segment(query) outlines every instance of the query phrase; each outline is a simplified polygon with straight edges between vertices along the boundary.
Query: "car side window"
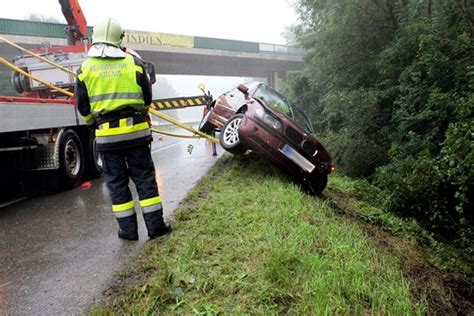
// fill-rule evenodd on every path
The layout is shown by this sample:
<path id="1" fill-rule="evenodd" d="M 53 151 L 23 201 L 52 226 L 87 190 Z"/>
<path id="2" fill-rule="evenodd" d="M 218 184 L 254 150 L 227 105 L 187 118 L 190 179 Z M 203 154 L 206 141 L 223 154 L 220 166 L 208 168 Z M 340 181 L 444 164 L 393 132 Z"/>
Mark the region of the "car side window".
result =
<path id="1" fill-rule="evenodd" d="M 294 115 L 294 120 L 309 133 L 314 133 L 313 127 L 310 121 L 303 111 L 302 111 L 292 103 L 291 102 L 292 110 L 292 111 Z"/>
<path id="2" fill-rule="evenodd" d="M 290 107 L 287 100 L 278 94 L 273 90 L 267 86 L 261 85 L 255 92 L 253 96 L 254 98 L 258 98 L 265 102 L 268 105 L 274 108 L 284 114 L 291 117 L 292 115 Z"/>

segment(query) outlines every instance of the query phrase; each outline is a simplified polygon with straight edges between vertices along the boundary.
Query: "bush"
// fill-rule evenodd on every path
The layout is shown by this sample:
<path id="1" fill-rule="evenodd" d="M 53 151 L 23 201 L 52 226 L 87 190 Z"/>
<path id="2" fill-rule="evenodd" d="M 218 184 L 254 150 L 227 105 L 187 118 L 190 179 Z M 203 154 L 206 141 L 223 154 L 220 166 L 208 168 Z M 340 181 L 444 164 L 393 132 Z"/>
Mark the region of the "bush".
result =
<path id="1" fill-rule="evenodd" d="M 328 94 L 324 100 L 324 114 L 327 130 L 323 137 L 325 143 L 339 169 L 349 176 L 362 177 L 366 177 L 372 175 L 377 167 L 388 161 L 387 153 L 388 137 L 390 130 L 387 112 L 380 106 L 377 91 L 366 89 L 358 89 L 360 90 L 344 91 Z M 373 137 L 377 133 L 377 137 Z"/>
<path id="2" fill-rule="evenodd" d="M 455 237 L 463 219 L 456 211 L 454 197 L 455 188 L 447 182 L 440 173 L 435 159 L 430 156 L 426 151 L 416 157 L 409 157 L 380 168 L 377 175 L 376 182 L 380 187 L 386 191 L 385 209 L 405 217 L 415 218 L 427 229 L 436 233 L 446 239 L 450 239 Z"/>
<path id="3" fill-rule="evenodd" d="M 455 208 L 461 224 L 467 227 L 472 226 L 474 222 L 473 206 L 474 186 L 474 121 L 461 123 L 451 124 L 448 129 L 438 162 L 439 166 L 439 172 L 455 189 L 454 197 L 455 201 Z"/>

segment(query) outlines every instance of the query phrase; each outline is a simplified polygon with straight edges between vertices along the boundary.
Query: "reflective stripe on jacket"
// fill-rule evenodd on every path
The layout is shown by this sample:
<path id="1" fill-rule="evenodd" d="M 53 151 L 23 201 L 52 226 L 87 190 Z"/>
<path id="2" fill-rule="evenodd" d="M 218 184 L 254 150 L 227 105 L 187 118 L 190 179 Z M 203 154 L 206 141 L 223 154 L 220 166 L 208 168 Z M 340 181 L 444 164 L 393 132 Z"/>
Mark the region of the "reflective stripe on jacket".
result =
<path id="1" fill-rule="evenodd" d="M 96 133 L 96 138 L 97 144 L 102 144 L 122 142 L 144 137 L 151 136 L 151 132 L 148 123 L 143 115 L 139 117 L 129 117 L 123 118 L 118 120 L 118 126 L 115 127 L 109 122 L 104 123 L 97 126 Z"/>

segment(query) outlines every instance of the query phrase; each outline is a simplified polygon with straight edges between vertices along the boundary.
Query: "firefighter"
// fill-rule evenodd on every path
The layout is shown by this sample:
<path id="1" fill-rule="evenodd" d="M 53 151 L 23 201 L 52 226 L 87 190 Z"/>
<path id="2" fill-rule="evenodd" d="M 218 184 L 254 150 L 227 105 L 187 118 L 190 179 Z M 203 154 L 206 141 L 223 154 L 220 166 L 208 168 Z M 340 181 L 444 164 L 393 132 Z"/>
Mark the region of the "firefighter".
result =
<path id="1" fill-rule="evenodd" d="M 112 209 L 119 226 L 118 237 L 128 240 L 138 240 L 137 217 L 132 196 L 129 187 L 129 177 L 135 183 L 140 200 L 140 204 L 149 238 L 154 238 L 169 233 L 172 228 L 164 222 L 162 205 L 155 176 L 155 171 L 151 153 L 151 135 L 148 111 L 152 98 L 151 85 L 143 63 L 138 57 L 125 53 L 121 45 L 124 34 L 119 21 L 109 18 L 95 25 L 93 30 L 92 45 L 88 52 L 88 57 L 78 70 L 78 75 L 75 85 L 75 98 L 78 109 L 89 127 L 95 131 L 97 150 L 103 162 L 103 171 L 112 202 Z"/>

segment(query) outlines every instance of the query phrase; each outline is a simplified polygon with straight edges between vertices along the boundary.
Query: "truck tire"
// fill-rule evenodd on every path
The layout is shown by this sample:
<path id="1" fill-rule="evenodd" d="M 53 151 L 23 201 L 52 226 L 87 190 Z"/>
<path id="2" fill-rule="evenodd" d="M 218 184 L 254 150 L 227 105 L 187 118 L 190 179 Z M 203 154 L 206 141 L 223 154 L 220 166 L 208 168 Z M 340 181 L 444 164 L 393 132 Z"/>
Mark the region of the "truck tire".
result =
<path id="1" fill-rule="evenodd" d="M 59 160 L 60 164 L 59 173 L 59 182 L 62 188 L 74 188 L 81 184 L 84 172 L 84 156 L 81 142 L 75 131 L 68 129 L 63 132 L 60 136 L 58 147 L 59 149 Z"/>
<path id="2" fill-rule="evenodd" d="M 85 154 L 86 158 L 86 172 L 89 177 L 93 178 L 97 178 L 101 176 L 103 171 L 102 166 L 102 161 L 96 149 L 96 143 L 95 138 L 94 131 L 91 131 L 87 140 L 87 149 Z"/>

